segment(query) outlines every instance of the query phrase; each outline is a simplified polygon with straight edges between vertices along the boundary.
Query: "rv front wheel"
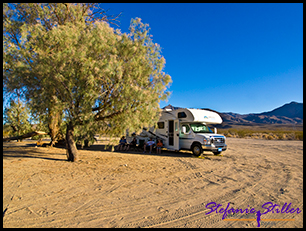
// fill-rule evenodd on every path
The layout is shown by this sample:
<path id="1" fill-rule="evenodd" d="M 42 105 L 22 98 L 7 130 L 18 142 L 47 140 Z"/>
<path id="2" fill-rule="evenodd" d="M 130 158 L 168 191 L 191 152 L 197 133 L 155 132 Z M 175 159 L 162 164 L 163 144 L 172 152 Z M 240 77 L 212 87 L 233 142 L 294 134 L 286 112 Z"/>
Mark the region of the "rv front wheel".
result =
<path id="1" fill-rule="evenodd" d="M 192 147 L 192 149 L 193 155 L 198 156 L 200 156 L 202 152 L 202 148 L 200 144 L 194 144 Z"/>

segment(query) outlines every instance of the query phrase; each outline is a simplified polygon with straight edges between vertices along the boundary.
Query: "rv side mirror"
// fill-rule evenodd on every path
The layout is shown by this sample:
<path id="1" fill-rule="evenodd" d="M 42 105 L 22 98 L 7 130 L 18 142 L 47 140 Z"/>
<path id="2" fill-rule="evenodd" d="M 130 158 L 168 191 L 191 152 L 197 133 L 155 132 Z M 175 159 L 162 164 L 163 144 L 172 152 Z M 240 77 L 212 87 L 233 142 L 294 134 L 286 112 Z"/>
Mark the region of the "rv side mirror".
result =
<path id="1" fill-rule="evenodd" d="M 186 127 L 184 126 L 182 126 L 182 133 L 185 134 L 186 134 Z"/>
<path id="2" fill-rule="evenodd" d="M 218 128 L 214 127 L 214 133 L 217 134 L 217 129 Z"/>

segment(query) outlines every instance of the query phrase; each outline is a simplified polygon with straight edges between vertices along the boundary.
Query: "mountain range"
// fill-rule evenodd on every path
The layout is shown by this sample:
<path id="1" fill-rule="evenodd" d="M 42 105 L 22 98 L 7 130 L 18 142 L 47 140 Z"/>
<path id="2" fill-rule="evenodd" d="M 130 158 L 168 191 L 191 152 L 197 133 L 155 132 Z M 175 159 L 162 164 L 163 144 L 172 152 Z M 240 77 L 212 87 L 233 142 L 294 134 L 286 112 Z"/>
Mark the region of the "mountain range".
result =
<path id="1" fill-rule="evenodd" d="M 241 125 L 264 124 L 303 124 L 303 103 L 298 103 L 293 101 L 290 103 L 288 103 L 271 111 L 260 113 L 241 114 L 230 112 L 227 113 L 223 112 L 218 112 L 208 108 L 201 108 L 203 109 L 213 111 L 219 114 L 222 119 L 224 124 L 231 125 Z M 172 109 L 177 109 L 181 107 L 173 107 L 171 104 L 163 108 Z"/>

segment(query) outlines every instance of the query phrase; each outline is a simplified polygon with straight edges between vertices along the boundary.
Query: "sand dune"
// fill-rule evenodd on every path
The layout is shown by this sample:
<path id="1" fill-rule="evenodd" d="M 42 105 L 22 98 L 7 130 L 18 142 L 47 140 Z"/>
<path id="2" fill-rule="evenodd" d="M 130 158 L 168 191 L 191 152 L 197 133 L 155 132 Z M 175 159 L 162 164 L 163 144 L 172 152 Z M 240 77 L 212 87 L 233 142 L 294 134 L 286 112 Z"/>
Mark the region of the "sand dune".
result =
<path id="1" fill-rule="evenodd" d="M 211 210 L 205 206 L 211 202 L 215 202 L 225 207 L 230 203 L 230 207 L 242 209 L 248 208 L 263 211 L 262 205 L 268 201 L 281 206 L 291 203 L 291 208 L 299 208 L 302 212 L 298 214 L 271 212 L 261 216 L 260 227 L 303 227 L 303 141 L 283 141 L 227 138 L 228 150 L 221 156 L 214 156 L 208 152 L 203 154 L 203 158 L 196 158 L 185 152 L 164 152 L 160 155 L 137 152 L 112 152 L 103 150 L 100 142 L 89 150 L 80 150 L 80 161 L 76 163 L 66 162 L 65 149 L 36 147 L 33 141 L 3 143 L 3 227 L 10 227 L 257 227 L 257 222 L 252 220 L 222 220 L 222 214 L 214 212 L 205 215 Z M 255 214 L 237 214 L 228 214 L 228 219 L 256 219 Z"/>

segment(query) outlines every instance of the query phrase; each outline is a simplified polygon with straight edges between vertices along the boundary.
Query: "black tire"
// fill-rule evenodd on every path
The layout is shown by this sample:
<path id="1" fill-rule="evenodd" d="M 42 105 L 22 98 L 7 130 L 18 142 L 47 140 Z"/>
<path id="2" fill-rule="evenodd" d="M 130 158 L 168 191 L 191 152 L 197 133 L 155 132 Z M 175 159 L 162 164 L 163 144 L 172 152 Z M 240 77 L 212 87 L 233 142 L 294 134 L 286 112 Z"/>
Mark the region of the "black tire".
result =
<path id="1" fill-rule="evenodd" d="M 193 143 L 192 148 L 193 155 L 198 156 L 200 156 L 201 155 L 203 151 L 202 148 L 200 144 L 194 144 Z"/>

